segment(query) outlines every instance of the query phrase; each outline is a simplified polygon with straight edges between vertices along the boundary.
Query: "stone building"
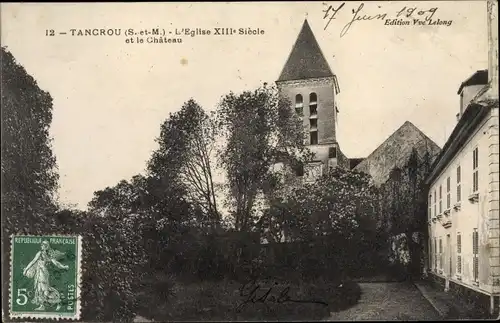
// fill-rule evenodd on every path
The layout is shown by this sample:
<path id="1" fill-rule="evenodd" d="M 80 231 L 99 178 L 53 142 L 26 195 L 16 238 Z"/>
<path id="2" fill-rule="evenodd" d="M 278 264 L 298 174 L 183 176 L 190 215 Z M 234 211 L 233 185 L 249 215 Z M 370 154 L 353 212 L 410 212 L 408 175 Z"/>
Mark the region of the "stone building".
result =
<path id="1" fill-rule="evenodd" d="M 457 284 L 492 297 L 500 293 L 500 273 L 498 193 L 499 174 L 498 135 L 498 101 L 494 105 L 481 103 L 477 100 L 482 96 L 483 89 L 488 83 L 488 79 L 483 77 L 486 71 L 479 71 L 460 86 L 460 97 L 475 96 L 479 97 L 472 100 L 462 100 L 458 122 L 437 160 L 427 181 L 429 185 L 428 204 L 429 237 L 428 246 L 429 254 L 427 266 L 430 273 L 444 280 L 446 290 L 450 289 L 450 284 Z"/>
<path id="2" fill-rule="evenodd" d="M 402 168 L 406 164 L 414 148 L 421 158 L 428 152 L 432 160 L 437 156 L 440 150 L 436 143 L 429 138 L 425 134 L 409 121 L 407 121 L 392 134 L 367 157 L 354 167 L 354 170 L 366 173 L 371 175 L 375 184 L 378 186 L 386 182 L 392 169 L 397 168 Z"/>
<path id="3" fill-rule="evenodd" d="M 331 167 L 338 166 L 349 169 L 353 169 L 367 173 L 373 177 L 376 184 L 380 184 L 384 182 L 392 168 L 402 165 L 408 158 L 413 148 L 423 155 L 427 151 L 434 156 L 439 152 L 439 147 L 416 127 L 410 122 L 406 122 L 366 158 L 354 158 L 350 159 L 343 154 L 336 136 L 336 128 L 339 109 L 336 99 L 340 92 L 339 83 L 337 77 L 332 71 L 306 19 L 303 24 L 301 30 L 276 83 L 279 91 L 291 101 L 296 113 L 301 116 L 306 134 L 305 143 L 314 154 L 313 160 L 305 166 L 303 171 L 296 172 L 297 177 L 302 179 L 297 183 L 313 181 L 324 173 Z M 278 165 L 274 170 L 281 170 L 284 165 Z"/>
<path id="4" fill-rule="evenodd" d="M 306 19 L 279 77 L 276 84 L 281 94 L 285 96 L 291 101 L 296 113 L 302 118 L 306 134 L 305 143 L 314 155 L 312 161 L 305 166 L 303 171 L 298 171 L 296 175 L 307 181 L 313 181 L 320 176 L 330 167 L 339 166 L 349 168 L 349 161 L 342 152 L 336 137 L 336 125 L 338 109 L 336 97 L 340 92 L 338 81 L 336 76 L 332 71 Z"/>
<path id="5" fill-rule="evenodd" d="M 488 7 L 490 48 L 489 53 L 489 68 L 475 73 L 459 86 L 460 104 L 457 124 L 436 161 L 427 182 L 429 186 L 428 197 L 428 214 L 429 232 L 427 270 L 435 280 L 441 282 L 446 290 L 450 289 L 473 294 L 480 299 L 489 298 L 490 312 L 498 311 L 500 292 L 500 251 L 499 180 L 499 145 L 498 64 L 498 28 L 497 11 L 491 8 L 497 6 L 497 2 L 489 2 Z"/>

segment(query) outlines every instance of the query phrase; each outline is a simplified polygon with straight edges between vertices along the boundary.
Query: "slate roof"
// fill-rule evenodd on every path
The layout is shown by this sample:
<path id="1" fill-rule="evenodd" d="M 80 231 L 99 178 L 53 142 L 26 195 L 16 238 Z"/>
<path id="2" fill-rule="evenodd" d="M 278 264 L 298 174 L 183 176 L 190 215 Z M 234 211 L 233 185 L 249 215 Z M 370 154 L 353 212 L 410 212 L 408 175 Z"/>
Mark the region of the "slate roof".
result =
<path id="1" fill-rule="evenodd" d="M 330 77 L 334 76 L 308 23 L 307 19 L 305 19 L 302 28 L 292 49 L 285 65 L 277 81 L 286 81 L 304 79 L 313 78 Z"/>
<path id="2" fill-rule="evenodd" d="M 388 179 L 390 172 L 394 167 L 402 167 L 407 161 L 414 147 L 419 155 L 422 156 L 428 151 L 435 159 L 441 150 L 439 146 L 414 125 L 411 122 L 407 121 L 379 146 L 365 159 L 358 164 L 354 169 L 371 175 L 376 185 L 381 185 Z"/>

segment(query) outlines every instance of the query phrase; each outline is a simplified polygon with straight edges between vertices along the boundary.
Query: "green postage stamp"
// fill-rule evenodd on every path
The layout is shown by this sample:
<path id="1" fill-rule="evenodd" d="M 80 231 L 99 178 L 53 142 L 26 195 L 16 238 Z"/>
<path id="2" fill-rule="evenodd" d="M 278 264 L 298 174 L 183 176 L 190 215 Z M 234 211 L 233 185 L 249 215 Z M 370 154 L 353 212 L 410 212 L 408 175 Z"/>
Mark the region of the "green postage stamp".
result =
<path id="1" fill-rule="evenodd" d="M 10 305 L 10 318 L 48 318 L 72 320 L 78 320 L 80 316 L 80 309 L 81 243 L 81 236 L 28 236 L 14 235 L 11 239 Z"/>

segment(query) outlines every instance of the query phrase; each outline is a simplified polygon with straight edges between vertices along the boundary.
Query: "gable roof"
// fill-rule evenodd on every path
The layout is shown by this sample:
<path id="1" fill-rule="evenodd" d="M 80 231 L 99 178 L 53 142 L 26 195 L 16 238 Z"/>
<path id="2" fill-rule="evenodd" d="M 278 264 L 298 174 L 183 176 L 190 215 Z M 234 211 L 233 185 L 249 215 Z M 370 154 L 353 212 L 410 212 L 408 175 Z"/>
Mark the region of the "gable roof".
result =
<path id="1" fill-rule="evenodd" d="M 303 25 L 286 63 L 277 81 L 284 81 L 325 77 L 332 77 L 334 76 L 308 23 L 307 19 L 305 19 Z"/>
<path id="2" fill-rule="evenodd" d="M 403 125 L 392 134 L 365 159 L 358 164 L 354 169 L 371 175 L 376 185 L 382 185 L 388 178 L 391 170 L 396 167 L 402 167 L 407 161 L 414 147 L 419 155 L 422 156 L 428 151 L 433 159 L 437 156 L 440 151 L 439 146 L 408 120 Z"/>
<path id="3" fill-rule="evenodd" d="M 481 70 L 477 71 L 471 76 L 463 82 L 461 84 L 457 93 L 458 94 L 460 94 L 463 88 L 467 86 L 478 85 L 484 85 L 488 84 L 488 71 L 487 69 L 485 70 Z"/>
<path id="4" fill-rule="evenodd" d="M 426 184 L 430 185 L 434 181 L 453 158 L 463 147 L 466 142 L 474 133 L 479 126 L 482 120 L 487 117 L 492 108 L 498 108 L 499 103 L 498 99 L 494 100 L 488 100 L 484 102 L 474 101 L 471 102 L 466 109 L 463 115 L 455 127 L 440 153 L 437 157 L 432 166 L 431 171 L 426 180 Z"/>

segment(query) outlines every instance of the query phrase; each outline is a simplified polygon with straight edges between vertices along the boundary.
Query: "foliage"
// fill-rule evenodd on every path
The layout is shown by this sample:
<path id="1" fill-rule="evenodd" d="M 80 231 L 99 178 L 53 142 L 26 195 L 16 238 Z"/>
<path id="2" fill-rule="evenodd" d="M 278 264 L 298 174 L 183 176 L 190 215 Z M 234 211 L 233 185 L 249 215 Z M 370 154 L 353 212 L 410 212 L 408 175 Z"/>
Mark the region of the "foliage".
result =
<path id="1" fill-rule="evenodd" d="M 160 147 L 155 151 L 148 163 L 148 175 L 158 181 L 157 186 L 162 187 L 168 186 L 177 188 L 178 195 L 181 195 L 191 203 L 202 210 L 206 217 L 205 219 L 197 219 L 215 228 L 220 227 L 221 217 L 217 207 L 216 190 L 213 180 L 213 172 L 212 157 L 215 145 L 215 128 L 214 121 L 194 100 L 189 99 L 178 112 L 170 114 L 169 118 L 161 125 L 161 134 L 156 140 Z M 166 195 L 160 193 L 159 197 Z"/>
<path id="2" fill-rule="evenodd" d="M 234 219 L 234 227 L 240 231 L 249 231 L 255 223 L 255 204 L 258 195 L 262 190 L 271 175 L 270 167 L 279 161 L 291 161 L 302 158 L 305 152 L 303 128 L 301 121 L 294 113 L 290 101 L 279 95 L 277 89 L 265 85 L 253 91 L 246 91 L 238 95 L 231 92 L 223 97 L 217 108 L 217 127 L 220 131 L 220 135 L 225 137 L 227 141 L 223 148 L 218 150 L 219 163 L 226 173 L 230 194 L 229 203 L 232 207 L 231 212 Z"/>
<path id="3" fill-rule="evenodd" d="M 237 95 L 233 93 L 224 96 L 215 116 L 210 116 L 193 100 L 187 101 L 178 112 L 172 114 L 162 123 L 158 145 L 147 164 L 147 175 L 138 175 L 95 192 L 87 212 L 62 208 L 53 201 L 58 177 L 48 131 L 51 121 L 52 100 L 49 94 L 39 89 L 36 83 L 6 50 L 2 48 L 2 201 L 5 237 L 14 232 L 36 233 L 80 234 L 84 237 L 82 300 L 83 320 L 124 322 L 132 320 L 146 300 L 150 306 L 170 305 L 177 293 L 177 276 L 202 281 L 231 279 L 240 280 L 264 274 L 279 276 L 280 268 L 298 268 L 296 281 L 313 280 L 327 272 L 338 282 L 340 269 L 348 263 L 360 266 L 355 257 L 365 260 L 358 251 L 375 241 L 372 214 L 377 212 L 376 193 L 367 176 L 337 168 L 318 181 L 282 194 L 281 175 L 270 171 L 278 161 L 291 166 L 307 161 L 310 155 L 304 144 L 302 124 L 287 100 L 281 97 L 275 88 L 263 87 Z M 225 145 L 217 151 L 217 156 L 227 175 L 234 219 L 234 230 L 225 228 L 216 200 L 212 158 L 215 149 L 216 131 L 227 138 Z M 307 243 L 266 254 L 260 244 L 258 227 L 265 231 L 271 241 L 281 241 L 284 231 L 290 239 Z M 342 295 L 350 304 L 359 298 L 359 290 L 347 284 L 344 291 L 331 291 L 338 299 Z M 258 222 L 255 216 L 259 193 L 267 196 L 269 205 Z M 197 300 L 197 310 L 208 297 L 212 302 L 217 296 L 210 289 L 204 289 Z M 320 287 L 303 286 L 298 289 L 308 295 Z M 3 268 L 8 270 L 8 253 L 3 252 Z M 291 304 L 287 309 L 300 312 L 301 307 Z M 263 317 L 273 317 L 273 313 L 264 312 Z M 235 298 L 228 294 L 228 302 Z"/>
<path id="4" fill-rule="evenodd" d="M 1 93 L 1 109 L 2 161 L 1 165 L 2 173 L 2 203 L 4 226 L 10 232 L 28 232 L 38 229 L 41 224 L 36 218 L 44 217 L 44 214 L 55 210 L 55 196 L 58 178 L 56 160 L 51 150 L 51 139 L 49 135 L 49 129 L 52 118 L 52 98 L 50 94 L 40 89 L 37 83 L 15 59 L 8 50 L 2 46 L 1 53 L 2 68 Z"/>
<path id="5" fill-rule="evenodd" d="M 55 218 L 50 215 L 56 210 L 55 196 L 58 178 L 56 160 L 51 150 L 51 139 L 49 135 L 49 129 L 52 118 L 52 98 L 50 94 L 40 89 L 37 83 L 15 59 L 7 49 L 2 46 L 0 55 L 2 76 L 1 81 L 1 134 L 2 138 L 1 151 L 2 159 L 1 164 L 2 180 L 1 202 L 2 208 L 2 266 L 3 272 L 9 273 L 10 242 L 9 238 L 12 233 L 28 233 L 33 234 L 53 231 Z M 3 308 L 8 308 L 8 296 L 3 293 Z M 8 280 L 4 280 L 2 291 L 8 292 Z"/>
<path id="6" fill-rule="evenodd" d="M 417 270 L 420 265 L 421 250 L 422 245 L 414 241 L 413 236 L 413 232 L 418 232 L 426 236 L 427 228 L 427 201 L 425 180 L 429 173 L 432 161 L 432 157 L 429 152 L 425 152 L 421 157 L 414 148 L 408 160 L 402 168 L 396 168 L 391 171 L 389 179 L 381 186 L 381 208 L 382 222 L 386 228 L 388 235 L 395 236 L 401 234 L 405 234 L 406 239 L 400 239 L 397 241 L 404 241 L 407 245 L 407 250 L 409 254 L 410 264 L 413 270 Z"/>
<path id="7" fill-rule="evenodd" d="M 353 275 L 365 273 L 380 266 L 383 259 L 379 256 L 384 246 L 384 237 L 376 226 L 376 215 L 379 210 L 379 201 L 378 190 L 373 184 L 369 175 L 337 167 L 332 169 L 314 183 L 307 183 L 276 194 L 265 211 L 261 223 L 264 237 L 272 244 L 268 248 L 273 250 L 263 261 L 263 267 L 279 265 L 284 268 L 293 268 L 302 280 L 313 280 L 319 277 L 336 277 L 346 274 Z M 287 243 L 279 243 L 285 234 Z M 295 273 L 284 273 L 288 278 Z"/>
<path id="8" fill-rule="evenodd" d="M 120 322 L 131 320 L 135 315 L 137 304 L 137 293 L 140 289 L 142 280 L 147 272 L 148 264 L 147 253 L 142 239 L 147 223 L 143 225 L 142 218 L 138 215 L 131 214 L 125 217 L 121 216 L 121 220 L 117 222 L 116 217 L 97 217 L 90 215 L 85 224 L 83 233 L 86 244 L 84 249 L 85 265 L 84 284 L 86 292 L 83 296 L 85 301 L 84 309 L 95 313 L 85 313 L 94 320 Z"/>
<path id="9" fill-rule="evenodd" d="M 336 167 L 315 182 L 296 187 L 284 195 L 282 200 L 271 204 L 269 215 L 277 214 L 282 219 L 283 231 L 288 231 L 289 239 L 307 241 L 316 237 L 325 236 L 335 236 L 344 239 L 350 240 L 362 233 L 366 234 L 375 230 L 373 215 L 377 213 L 378 201 L 377 188 L 371 183 L 369 175 Z M 365 228 L 369 231 L 364 232 Z"/>

